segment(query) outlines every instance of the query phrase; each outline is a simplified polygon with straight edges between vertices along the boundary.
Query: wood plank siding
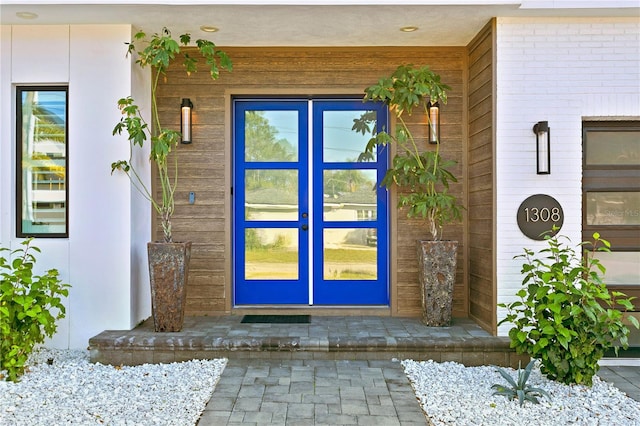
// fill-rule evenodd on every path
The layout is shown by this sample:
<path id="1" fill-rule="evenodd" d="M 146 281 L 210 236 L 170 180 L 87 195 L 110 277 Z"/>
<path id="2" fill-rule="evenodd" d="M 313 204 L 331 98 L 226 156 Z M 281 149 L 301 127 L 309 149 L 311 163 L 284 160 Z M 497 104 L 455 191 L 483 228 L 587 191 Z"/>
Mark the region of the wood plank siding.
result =
<path id="1" fill-rule="evenodd" d="M 350 94 L 361 98 L 366 87 L 392 72 L 401 64 L 429 65 L 452 89 L 448 94 L 449 102 L 441 108 L 442 155 L 458 162 L 454 171 L 460 181 L 450 189 L 457 196 L 466 201 L 465 188 L 467 117 L 467 99 L 481 95 L 491 83 L 491 74 L 473 80 L 474 92 L 467 96 L 467 47 L 442 47 L 262 48 L 224 48 L 234 63 L 233 73 L 222 72 L 219 80 L 211 81 L 204 67 L 187 78 L 179 67 L 171 68 L 160 88 L 158 101 L 162 121 L 172 128 L 179 129 L 179 106 L 182 98 L 190 98 L 194 104 L 193 144 L 179 146 L 177 154 L 181 167 L 173 227 L 174 239 L 178 241 L 191 240 L 193 244 L 187 303 L 187 315 L 216 315 L 229 313 L 232 307 L 231 209 L 231 99 L 235 96 L 255 95 L 281 97 L 286 96 L 343 95 Z M 474 315 L 490 324 L 491 292 L 491 270 L 483 271 L 483 262 L 490 261 L 492 241 L 485 233 L 491 228 L 491 119 L 488 128 L 474 130 L 473 147 L 473 202 L 480 212 L 464 212 L 474 218 L 474 244 L 474 262 L 468 262 L 464 223 L 445 229 L 445 238 L 460 240 L 457 278 L 454 295 L 454 317 L 468 317 L 469 291 L 466 279 L 469 265 L 474 269 Z M 404 213 L 392 208 L 391 219 L 391 307 L 387 314 L 398 316 L 419 316 L 421 298 L 417 275 L 416 240 L 429 235 L 421 221 L 407 219 Z M 408 119 L 423 148 L 433 149 L 426 142 L 427 135 L 426 118 L 416 113 Z M 491 113 L 491 92 L 489 98 L 474 102 L 474 127 Z M 491 56 L 491 45 L 480 42 L 471 52 L 474 56 L 488 50 Z M 187 203 L 190 190 L 196 193 L 196 204 Z M 479 57 L 472 66 L 479 66 Z M 155 237 L 161 236 L 157 228 Z"/>
<path id="2" fill-rule="evenodd" d="M 496 324 L 495 249 L 495 201 L 494 182 L 495 178 L 494 163 L 494 99 L 495 87 L 494 72 L 495 20 L 487 24 L 468 46 L 469 62 L 469 92 L 468 141 L 469 145 L 467 174 L 469 195 L 468 200 L 469 254 L 469 316 L 487 330 L 495 332 Z"/>

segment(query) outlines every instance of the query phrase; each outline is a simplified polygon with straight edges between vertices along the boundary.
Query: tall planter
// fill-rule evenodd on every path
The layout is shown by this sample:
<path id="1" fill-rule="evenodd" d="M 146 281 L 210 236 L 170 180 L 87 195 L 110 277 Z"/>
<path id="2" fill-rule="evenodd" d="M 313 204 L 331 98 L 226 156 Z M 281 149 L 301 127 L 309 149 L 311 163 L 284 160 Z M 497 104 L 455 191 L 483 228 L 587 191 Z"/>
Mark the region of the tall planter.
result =
<path id="1" fill-rule="evenodd" d="M 447 326 L 451 324 L 453 289 L 455 281 L 456 271 L 458 241 L 418 241 L 419 278 L 422 294 L 423 323 L 428 326 Z"/>
<path id="2" fill-rule="evenodd" d="M 183 326 L 186 301 L 186 289 L 188 281 L 189 263 L 191 251 L 191 242 L 179 243 L 148 242 L 148 256 L 154 326 L 156 332 L 173 332 L 180 331 Z"/>

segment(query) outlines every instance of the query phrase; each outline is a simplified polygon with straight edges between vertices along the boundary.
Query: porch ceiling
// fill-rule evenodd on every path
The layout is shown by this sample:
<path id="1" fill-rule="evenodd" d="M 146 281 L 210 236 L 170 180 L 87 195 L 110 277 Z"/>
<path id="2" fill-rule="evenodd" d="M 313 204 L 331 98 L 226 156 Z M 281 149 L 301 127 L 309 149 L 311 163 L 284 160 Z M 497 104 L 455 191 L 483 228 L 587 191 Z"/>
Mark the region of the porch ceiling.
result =
<path id="1" fill-rule="evenodd" d="M 84 24 L 130 24 L 147 32 L 155 32 L 166 26 L 175 34 L 190 32 L 194 37 L 211 39 L 221 46 L 409 46 L 416 45 L 439 46 L 465 46 L 492 17 L 561 16 L 637 16 L 638 8 L 600 6 L 596 9 L 545 7 L 560 2 L 499 0 L 457 1 L 382 0 L 306 1 L 281 0 L 243 1 L 238 0 L 216 1 L 156 1 L 148 0 L 126 1 L 122 0 L 104 1 L 22 1 L 0 0 L 0 23 L 10 25 Z M 217 33 L 204 33 L 199 28 L 204 25 L 220 28 Z M 25 19 L 17 16 L 18 11 L 38 14 L 34 19 Z M 401 32 L 400 27 L 415 26 L 419 29 L 413 32 Z M 635 3 L 626 1 L 612 1 L 618 6 Z"/>

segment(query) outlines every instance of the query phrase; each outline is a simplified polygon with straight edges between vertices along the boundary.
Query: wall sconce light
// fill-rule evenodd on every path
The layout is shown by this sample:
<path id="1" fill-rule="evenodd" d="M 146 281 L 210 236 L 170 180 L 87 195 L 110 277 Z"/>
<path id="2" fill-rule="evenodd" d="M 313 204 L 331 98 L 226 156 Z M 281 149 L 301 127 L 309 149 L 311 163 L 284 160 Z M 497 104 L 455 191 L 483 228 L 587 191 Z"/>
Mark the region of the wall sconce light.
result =
<path id="1" fill-rule="evenodd" d="M 537 174 L 550 174 L 550 129 L 547 121 L 540 121 L 533 126 L 533 131 L 536 135 L 536 154 Z"/>
<path id="2" fill-rule="evenodd" d="M 192 141 L 192 113 L 193 105 L 189 98 L 183 98 L 181 106 L 181 122 L 182 144 L 190 144 Z"/>
<path id="3" fill-rule="evenodd" d="M 440 117 L 439 104 L 440 103 L 436 102 L 432 104 L 430 100 L 427 105 L 428 113 L 428 117 L 429 131 L 428 140 L 430 144 L 436 144 L 440 142 Z"/>

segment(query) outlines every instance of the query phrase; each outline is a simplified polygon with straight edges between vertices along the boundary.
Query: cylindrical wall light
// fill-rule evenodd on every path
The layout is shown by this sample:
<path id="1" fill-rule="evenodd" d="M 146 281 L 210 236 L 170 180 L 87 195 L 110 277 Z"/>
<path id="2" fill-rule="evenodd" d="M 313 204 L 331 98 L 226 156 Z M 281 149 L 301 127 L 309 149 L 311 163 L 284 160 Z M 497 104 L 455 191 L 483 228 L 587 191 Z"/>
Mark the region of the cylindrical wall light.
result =
<path id="1" fill-rule="evenodd" d="M 537 174 L 550 174 L 550 129 L 547 121 L 540 121 L 533 126 L 533 131 L 536 135 L 536 156 Z"/>
<path id="2" fill-rule="evenodd" d="M 429 132 L 428 139 L 430 144 L 436 144 L 440 142 L 440 119 L 439 102 L 432 103 L 429 101 L 427 105 L 428 113 L 429 128 Z"/>
<path id="3" fill-rule="evenodd" d="M 181 106 L 181 122 L 182 144 L 190 144 L 192 141 L 192 113 L 193 105 L 189 98 L 183 98 Z"/>

